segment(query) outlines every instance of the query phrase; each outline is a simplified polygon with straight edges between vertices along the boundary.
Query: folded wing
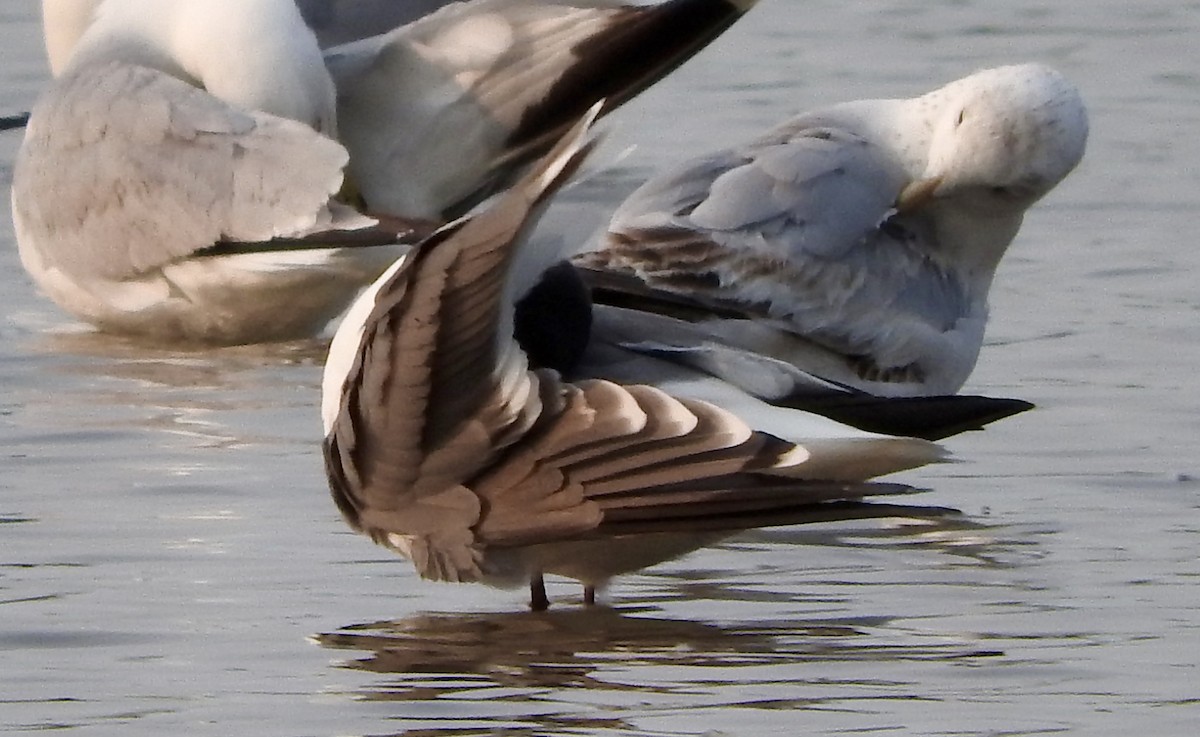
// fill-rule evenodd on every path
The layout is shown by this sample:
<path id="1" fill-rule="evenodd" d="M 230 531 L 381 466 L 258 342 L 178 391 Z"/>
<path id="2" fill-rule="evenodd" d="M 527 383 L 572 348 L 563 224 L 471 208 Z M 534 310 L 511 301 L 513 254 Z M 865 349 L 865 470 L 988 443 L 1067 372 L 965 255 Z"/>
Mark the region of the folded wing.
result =
<path id="1" fill-rule="evenodd" d="M 225 241 L 263 242 L 338 226 L 341 218 L 358 227 L 373 223 L 329 204 L 341 185 L 347 152 L 338 144 L 299 123 L 264 114 L 238 110 L 177 79 L 143 67 L 107 64 L 78 70 L 56 81 L 35 109 L 14 173 L 13 211 L 22 231 L 37 235 L 22 242 L 34 242 L 47 262 L 79 281 L 131 279 Z"/>

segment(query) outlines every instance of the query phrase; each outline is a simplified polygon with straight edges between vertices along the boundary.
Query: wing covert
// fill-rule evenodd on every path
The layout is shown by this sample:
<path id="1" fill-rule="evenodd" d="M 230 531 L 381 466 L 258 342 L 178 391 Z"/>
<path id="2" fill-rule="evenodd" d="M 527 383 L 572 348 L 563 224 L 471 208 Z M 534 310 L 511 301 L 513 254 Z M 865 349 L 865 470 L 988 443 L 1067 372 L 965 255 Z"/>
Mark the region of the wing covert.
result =
<path id="1" fill-rule="evenodd" d="M 331 195 L 339 189 L 347 156 L 343 147 L 301 124 L 263 114 L 240 111 L 183 82 L 147 68 L 112 64 L 81 70 L 59 79 L 36 107 L 14 178 L 14 206 L 25 229 L 37 229 L 43 257 L 78 280 L 102 279 L 123 280 L 190 256 L 221 241 L 267 241 L 274 237 L 301 233 L 332 219 L 328 206 Z"/>

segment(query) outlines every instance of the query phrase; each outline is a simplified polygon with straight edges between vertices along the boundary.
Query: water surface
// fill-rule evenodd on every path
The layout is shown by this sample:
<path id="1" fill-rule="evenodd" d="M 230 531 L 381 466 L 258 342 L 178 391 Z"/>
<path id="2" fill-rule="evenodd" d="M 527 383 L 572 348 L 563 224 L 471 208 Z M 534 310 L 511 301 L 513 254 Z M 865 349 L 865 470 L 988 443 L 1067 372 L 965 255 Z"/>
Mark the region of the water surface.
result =
<path id="1" fill-rule="evenodd" d="M 965 510 L 962 523 L 935 527 L 857 525 L 754 533 L 614 584 L 607 609 L 582 610 L 575 585 L 553 584 L 557 608 L 542 616 L 525 613 L 523 593 L 420 583 L 409 566 L 346 530 L 327 495 L 318 449 L 321 342 L 195 353 L 150 349 L 86 332 L 37 294 L 19 266 L 9 218 L 0 216 L 0 459 L 0 731 L 137 735 L 894 735 L 1191 734 L 1199 721 L 1200 523 L 1200 417 L 1193 382 L 1200 355 L 1200 259 L 1191 219 L 1200 207 L 1200 2 L 886 0 L 870 3 L 763 0 L 759 8 L 710 50 L 619 116 L 610 151 L 637 148 L 573 195 L 594 210 L 660 166 L 749 136 L 806 107 L 859 97 L 913 95 L 984 66 L 1035 59 L 1055 65 L 1080 85 L 1093 114 L 1093 136 L 1083 167 L 1031 213 L 997 280 L 988 342 L 968 391 L 1029 398 L 1040 409 L 948 444 L 962 462 L 902 476 L 933 490 L 923 498 Z M 0 113 L 27 109 L 46 80 L 34 1 L 8 0 L 0 11 Z M 7 186 L 19 136 L 0 135 L 0 177 Z"/>

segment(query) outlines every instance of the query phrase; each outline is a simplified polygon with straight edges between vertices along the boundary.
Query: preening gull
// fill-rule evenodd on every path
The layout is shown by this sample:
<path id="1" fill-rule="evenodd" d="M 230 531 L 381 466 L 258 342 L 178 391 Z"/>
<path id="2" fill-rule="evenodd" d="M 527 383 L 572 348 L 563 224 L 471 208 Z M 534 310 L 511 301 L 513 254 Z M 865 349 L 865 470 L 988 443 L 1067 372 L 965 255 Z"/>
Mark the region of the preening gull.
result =
<path id="1" fill-rule="evenodd" d="M 1037 63 L 983 70 L 914 99 L 856 101 L 802 114 L 750 143 L 704 156 L 650 179 L 620 206 L 598 251 L 580 256 L 578 264 L 593 269 L 598 299 L 652 300 L 666 292 L 675 303 L 667 312 L 691 324 L 665 319 L 646 349 L 676 351 L 710 363 L 711 351 L 695 351 L 695 335 L 765 354 L 839 384 L 883 396 L 950 394 L 959 390 L 974 368 L 984 335 L 988 294 L 998 263 L 1020 228 L 1025 211 L 1058 184 L 1081 161 L 1088 132 L 1087 114 L 1076 88 L 1058 72 Z"/>
<path id="2" fill-rule="evenodd" d="M 351 307 L 333 338 L 323 380 L 324 451 L 332 495 L 351 526 L 410 559 L 424 579 L 530 587 L 534 609 L 547 607 L 543 573 L 570 577 L 585 584 L 585 602 L 612 577 L 685 554 L 743 528 L 874 517 L 939 517 L 948 510 L 863 501 L 866 497 L 902 493 L 908 487 L 868 481 L 876 476 L 942 459 L 941 447 L 927 441 L 868 433 L 808 413 L 771 405 L 711 376 L 588 337 L 586 320 L 566 330 L 583 331 L 582 352 L 550 367 L 535 365 L 513 335 L 522 331 L 517 307 L 558 255 L 529 247 L 527 235 L 552 196 L 590 149 L 586 118 L 538 165 L 481 213 L 448 225 L 390 267 Z"/>
<path id="3" fill-rule="evenodd" d="M 104 330 L 165 340 L 240 343 L 304 337 L 318 331 L 391 262 L 402 245 L 379 247 L 463 212 L 510 180 L 600 95 L 617 105 L 651 84 L 714 39 L 752 5 L 752 0 L 674 0 L 645 8 L 607 0 L 478 0 L 449 6 L 410 25 L 323 51 L 291 0 L 43 0 L 47 50 L 58 75 L 34 112 L 14 173 L 13 210 L 22 261 L 38 285 L 65 310 Z"/>

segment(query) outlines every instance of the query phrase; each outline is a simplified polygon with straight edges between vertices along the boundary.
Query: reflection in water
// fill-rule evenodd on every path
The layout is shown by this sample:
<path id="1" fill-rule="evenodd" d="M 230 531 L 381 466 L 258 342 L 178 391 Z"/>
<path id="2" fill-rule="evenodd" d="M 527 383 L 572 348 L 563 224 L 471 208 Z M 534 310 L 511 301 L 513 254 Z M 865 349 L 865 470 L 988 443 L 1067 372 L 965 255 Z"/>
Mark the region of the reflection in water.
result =
<path id="1" fill-rule="evenodd" d="M 902 686 L 868 678 L 871 667 L 860 667 L 861 679 L 841 682 L 818 666 L 821 676 L 797 669 L 805 665 L 862 662 L 887 663 L 985 658 L 999 653 L 919 638 L 899 642 L 888 617 L 751 622 L 720 624 L 654 617 L 655 607 L 613 609 L 603 606 L 536 613 L 466 614 L 429 614 L 398 620 L 353 625 L 314 638 L 322 647 L 363 653 L 340 667 L 393 677 L 365 685 L 357 694 L 365 702 L 406 702 L 401 718 L 415 723 L 436 704 L 445 705 L 434 728 L 426 726 L 401 733 L 405 735 L 488 734 L 462 724 L 487 722 L 492 730 L 513 716 L 499 705 L 509 702 L 519 706 L 520 723 L 537 722 L 537 729 L 504 729 L 503 734 L 544 734 L 597 729 L 632 729 L 631 725 L 606 715 L 607 711 L 644 708 L 651 701 L 676 709 L 701 697 L 705 706 L 734 706 L 757 709 L 810 707 L 821 699 L 806 691 L 810 686 L 827 693 L 830 686 L 847 689 Z M 786 698 L 764 698 L 756 692 L 779 686 L 792 695 Z M 642 674 L 638 679 L 629 679 L 630 668 Z"/>
<path id="2" fill-rule="evenodd" d="M 1025 564 L 1043 557 L 1045 553 L 1039 545 L 1040 538 L 1054 531 L 1043 526 L 1028 524 L 1019 530 L 1007 525 L 1001 526 L 989 524 L 986 519 L 963 515 L 945 517 L 934 522 L 916 523 L 910 520 L 895 520 L 893 524 L 884 524 L 874 527 L 853 526 L 767 528 L 743 533 L 739 540 L 771 546 L 819 545 L 826 548 L 845 548 L 918 549 L 955 557 L 967 563 L 993 568 L 1008 568 Z"/>
<path id="3" fill-rule="evenodd" d="M 27 412 L 35 411 L 46 417 L 45 424 L 83 433 L 101 427 L 106 431 L 163 432 L 187 439 L 192 446 L 215 447 L 277 442 L 281 432 L 296 430 L 270 421 L 270 417 L 289 407 L 300 407 L 312 420 L 302 440 L 316 442 L 320 373 L 328 344 L 319 340 L 222 348 L 159 348 L 88 330 L 38 334 L 25 340 L 28 353 L 39 357 L 39 372 L 15 381 L 17 391 L 27 387 L 31 395 L 19 403 Z M 47 378 L 58 390 L 45 392 Z M 116 409 L 97 413 L 97 407 Z"/>
<path id="4" fill-rule="evenodd" d="M 1023 559 L 1007 529 L 956 518 L 918 524 L 845 524 L 826 529 L 794 528 L 753 532 L 662 569 L 653 569 L 621 583 L 621 608 L 564 608 L 543 613 L 431 614 L 354 625 L 314 637 L 325 648 L 352 653 L 339 667 L 362 675 L 349 690 L 374 717 L 384 707 L 388 722 L 405 737 L 489 734 L 507 735 L 657 733 L 654 723 L 676 724 L 678 734 L 706 733 L 718 724 L 760 719 L 765 711 L 803 711 L 808 719 L 834 714 L 891 712 L 925 700 L 939 700 L 928 683 L 954 679 L 964 668 L 1021 668 L 986 632 L 952 632 L 922 622 L 921 608 L 886 595 L 920 581 L 926 570 L 898 568 L 888 562 L 913 553 L 965 575 L 938 575 L 939 588 L 922 587 L 921 594 L 950 606 L 966 606 L 956 595 L 938 597 L 959 584 L 978 591 L 978 569 L 1001 570 Z M 1001 598 L 1020 596 L 1005 586 Z"/>
<path id="5" fill-rule="evenodd" d="M 174 388 L 247 388 L 240 383 L 248 372 L 291 366 L 321 366 L 329 343 L 319 339 L 228 347 L 193 347 L 168 348 L 148 345 L 129 339 L 88 330 L 37 334 L 28 340 L 29 353 L 63 358 L 62 370 L 79 376 L 99 375 Z"/>

